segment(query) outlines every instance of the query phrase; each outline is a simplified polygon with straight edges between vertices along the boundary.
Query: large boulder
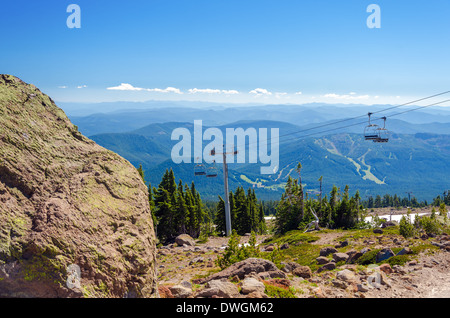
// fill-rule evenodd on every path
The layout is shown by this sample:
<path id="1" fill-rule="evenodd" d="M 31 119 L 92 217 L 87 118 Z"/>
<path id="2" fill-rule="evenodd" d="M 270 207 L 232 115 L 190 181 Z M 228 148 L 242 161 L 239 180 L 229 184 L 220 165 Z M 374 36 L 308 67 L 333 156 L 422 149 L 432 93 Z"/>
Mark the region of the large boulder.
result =
<path id="1" fill-rule="evenodd" d="M 147 188 L 135 168 L 127 161 L 118 155 L 101 147 L 91 140 L 83 136 L 51 99 L 34 86 L 25 83 L 14 76 L 0 74 L 0 297 L 156 297 L 158 293 L 155 266 L 156 242 L 148 199 Z"/>
<path id="2" fill-rule="evenodd" d="M 233 264 L 227 268 L 206 278 L 197 279 L 193 281 L 194 283 L 201 284 L 214 280 L 227 279 L 227 278 L 236 276 L 242 280 L 248 275 L 252 273 L 257 274 L 268 274 L 266 275 L 258 275 L 261 276 L 266 276 L 272 278 L 277 277 L 282 278 L 286 277 L 286 274 L 277 268 L 273 262 L 264 259 L 256 258 L 249 258 L 242 261 Z"/>
<path id="3" fill-rule="evenodd" d="M 193 238 L 190 235 L 186 234 L 180 234 L 175 238 L 175 242 L 180 246 L 195 246 L 195 242 Z"/>

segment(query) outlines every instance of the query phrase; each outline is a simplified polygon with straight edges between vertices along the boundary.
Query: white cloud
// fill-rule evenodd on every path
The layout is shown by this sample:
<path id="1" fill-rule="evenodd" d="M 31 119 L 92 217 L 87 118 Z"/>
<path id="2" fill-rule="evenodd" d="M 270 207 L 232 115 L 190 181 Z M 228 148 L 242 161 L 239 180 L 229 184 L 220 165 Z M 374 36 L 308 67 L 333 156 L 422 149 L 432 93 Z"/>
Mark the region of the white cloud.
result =
<path id="1" fill-rule="evenodd" d="M 356 93 L 352 92 L 353 93 L 342 95 L 341 95 L 333 93 L 326 94 L 322 97 L 335 99 L 342 100 L 364 100 L 369 99 L 370 96 L 368 95 L 356 95 Z"/>
<path id="2" fill-rule="evenodd" d="M 165 89 L 161 89 L 157 88 L 151 89 L 145 89 L 146 91 L 153 92 L 169 93 L 182 94 L 183 94 L 180 89 L 172 87 L 168 87 Z"/>
<path id="3" fill-rule="evenodd" d="M 128 91 L 141 91 L 145 89 L 141 88 L 135 87 L 130 84 L 126 83 L 121 83 L 121 85 L 114 87 L 108 87 L 107 90 L 111 90 Z"/>
<path id="4" fill-rule="evenodd" d="M 68 86 L 57 86 L 59 87 L 57 88 L 64 89 L 68 88 Z"/>
<path id="5" fill-rule="evenodd" d="M 187 91 L 191 94 L 201 93 L 212 94 L 221 94 L 232 95 L 239 94 L 239 92 L 235 90 L 228 90 L 212 89 L 206 88 L 208 89 L 204 89 L 192 88 L 194 89 L 190 89 Z"/>
<path id="6" fill-rule="evenodd" d="M 121 85 L 114 87 L 108 87 L 107 90 L 131 91 L 145 91 L 152 92 L 169 93 L 182 94 L 182 93 L 179 88 L 170 87 L 164 88 L 166 89 L 154 88 L 153 89 L 145 88 L 135 87 L 130 84 L 126 83 L 121 83 Z"/>
<path id="7" fill-rule="evenodd" d="M 261 88 L 257 88 L 255 89 L 250 91 L 249 93 L 251 94 L 255 94 L 257 96 L 268 96 L 272 95 L 272 93 L 265 89 Z"/>
<path id="8" fill-rule="evenodd" d="M 87 85 L 80 85 L 76 87 L 79 89 L 86 88 L 87 88 Z"/>
<path id="9" fill-rule="evenodd" d="M 300 95 L 304 94 L 300 91 L 298 92 L 296 92 L 295 95 Z"/>

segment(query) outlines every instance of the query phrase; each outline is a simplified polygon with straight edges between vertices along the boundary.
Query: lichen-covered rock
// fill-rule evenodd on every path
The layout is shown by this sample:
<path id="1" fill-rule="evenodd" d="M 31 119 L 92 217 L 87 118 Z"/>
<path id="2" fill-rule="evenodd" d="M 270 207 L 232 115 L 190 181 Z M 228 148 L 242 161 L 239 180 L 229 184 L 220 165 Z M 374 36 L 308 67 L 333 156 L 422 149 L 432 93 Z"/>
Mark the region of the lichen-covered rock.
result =
<path id="1" fill-rule="evenodd" d="M 136 170 L 130 163 L 116 154 L 101 147 L 79 133 L 77 129 L 51 99 L 36 88 L 11 75 L 0 75 L 0 297 L 154 297 L 158 294 L 155 270 L 155 260 L 156 254 L 155 237 L 146 187 Z M 72 264 L 79 266 L 81 279 L 77 288 L 67 283 L 68 276 L 67 267 Z"/>

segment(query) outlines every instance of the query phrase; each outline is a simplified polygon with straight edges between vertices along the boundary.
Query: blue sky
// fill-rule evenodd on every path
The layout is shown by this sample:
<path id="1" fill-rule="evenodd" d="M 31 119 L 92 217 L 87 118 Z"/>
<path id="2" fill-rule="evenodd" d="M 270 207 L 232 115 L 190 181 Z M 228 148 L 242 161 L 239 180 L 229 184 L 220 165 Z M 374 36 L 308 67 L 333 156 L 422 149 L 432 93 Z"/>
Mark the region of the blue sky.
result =
<path id="1" fill-rule="evenodd" d="M 38 87 L 57 101 L 93 102 L 126 100 L 141 101 L 153 99 L 170 100 L 203 100 L 225 102 L 284 103 L 328 102 L 333 103 L 400 103 L 450 89 L 450 0 L 413 1 L 407 0 L 372 1 L 358 0 L 335 1 L 315 0 L 302 1 L 296 0 L 151 0 L 115 1 L 93 0 L 53 0 L 31 1 L 16 0 L 0 3 L 0 73 L 13 74 Z M 81 7 L 81 29 L 69 29 L 65 23 L 69 14 L 65 11 L 71 2 Z M 370 14 L 366 10 L 371 3 L 379 5 L 381 12 L 381 29 L 370 29 L 365 22 Z"/>

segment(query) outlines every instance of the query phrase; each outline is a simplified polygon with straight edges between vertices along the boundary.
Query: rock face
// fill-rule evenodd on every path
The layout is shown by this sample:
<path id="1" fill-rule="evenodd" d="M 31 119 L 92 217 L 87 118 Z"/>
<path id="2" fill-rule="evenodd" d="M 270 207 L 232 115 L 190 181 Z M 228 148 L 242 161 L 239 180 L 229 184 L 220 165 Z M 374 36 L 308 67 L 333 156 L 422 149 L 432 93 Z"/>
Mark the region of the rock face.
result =
<path id="1" fill-rule="evenodd" d="M 77 129 L 49 97 L 39 91 L 35 86 L 26 84 L 14 76 L 0 74 L 0 297 L 157 297 L 155 265 L 156 251 L 154 232 L 146 187 L 136 170 L 129 162 L 114 153 L 99 146 L 79 133 Z M 67 267 L 72 264 L 80 267 L 80 285 L 69 285 Z"/>

